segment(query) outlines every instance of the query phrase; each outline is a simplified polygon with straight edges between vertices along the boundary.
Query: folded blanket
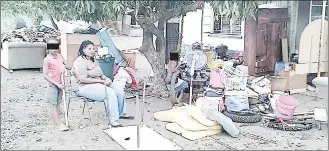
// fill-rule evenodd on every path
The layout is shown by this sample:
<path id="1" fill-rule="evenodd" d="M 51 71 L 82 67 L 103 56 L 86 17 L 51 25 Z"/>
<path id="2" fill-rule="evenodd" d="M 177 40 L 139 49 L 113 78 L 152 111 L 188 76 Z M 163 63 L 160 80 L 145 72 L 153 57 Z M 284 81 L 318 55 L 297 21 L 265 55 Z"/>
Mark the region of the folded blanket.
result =
<path id="1" fill-rule="evenodd" d="M 175 133 L 180 134 L 185 138 L 193 141 L 204 137 L 215 135 L 217 134 L 217 135 L 221 134 L 222 130 L 214 130 L 198 131 L 188 131 L 183 128 L 176 123 L 169 123 L 166 125 L 166 129 Z"/>

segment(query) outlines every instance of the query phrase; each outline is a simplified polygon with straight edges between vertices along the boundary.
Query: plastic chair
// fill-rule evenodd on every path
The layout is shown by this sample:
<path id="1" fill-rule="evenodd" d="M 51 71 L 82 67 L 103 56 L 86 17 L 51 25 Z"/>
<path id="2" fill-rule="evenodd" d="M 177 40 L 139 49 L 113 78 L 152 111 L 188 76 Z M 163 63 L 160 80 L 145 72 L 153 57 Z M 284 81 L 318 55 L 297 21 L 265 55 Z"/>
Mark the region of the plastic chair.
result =
<path id="1" fill-rule="evenodd" d="M 96 101 L 80 96 L 74 92 L 71 92 L 71 96 L 69 98 L 67 107 L 67 111 L 70 111 L 69 110 L 70 103 L 72 99 L 80 99 L 84 101 L 83 109 L 82 111 L 82 115 L 84 115 L 85 108 L 87 105 L 88 110 L 89 120 L 91 121 L 90 111 L 88 105 L 89 102 L 96 102 Z M 108 118 L 108 122 L 110 122 L 109 120 L 109 116 L 107 107 L 105 102 L 103 102 L 107 118 Z M 67 112 L 68 115 L 69 112 Z"/>
<path id="2" fill-rule="evenodd" d="M 88 105 L 88 103 L 94 102 L 98 102 L 97 101 L 86 98 L 78 95 L 77 93 L 70 91 L 71 93 L 70 97 L 68 97 L 67 113 L 67 117 L 69 114 L 69 110 L 70 104 L 72 99 L 79 99 L 83 100 L 84 104 L 82 112 L 82 115 L 84 115 L 85 108 L 87 105 L 88 109 L 88 113 L 90 122 L 91 120 L 90 111 Z M 108 124 L 110 123 L 110 119 L 108 111 L 108 109 L 105 102 L 103 102 L 107 118 L 108 118 Z M 69 78 L 69 84 L 71 87 L 71 75 L 67 76 L 65 76 Z"/>
<path id="3" fill-rule="evenodd" d="M 100 58 L 98 58 L 96 59 L 99 64 L 101 69 L 105 76 L 111 79 L 113 79 L 114 65 L 115 58 L 109 55 L 106 55 L 104 59 Z M 98 102 L 94 100 L 93 100 L 80 96 L 74 92 L 71 92 L 71 96 L 69 98 L 67 108 L 67 115 L 68 113 L 70 104 L 72 99 L 80 99 L 84 101 L 84 107 L 83 105 L 82 116 L 84 113 L 86 105 L 88 108 L 89 120 L 91 121 L 90 115 L 90 111 L 88 105 L 88 103 L 93 102 Z M 110 123 L 110 119 L 106 103 L 105 101 L 103 102 L 107 118 L 108 118 L 108 124 Z M 69 79 L 70 86 L 71 84 L 71 78 L 69 75 L 70 81 Z"/>

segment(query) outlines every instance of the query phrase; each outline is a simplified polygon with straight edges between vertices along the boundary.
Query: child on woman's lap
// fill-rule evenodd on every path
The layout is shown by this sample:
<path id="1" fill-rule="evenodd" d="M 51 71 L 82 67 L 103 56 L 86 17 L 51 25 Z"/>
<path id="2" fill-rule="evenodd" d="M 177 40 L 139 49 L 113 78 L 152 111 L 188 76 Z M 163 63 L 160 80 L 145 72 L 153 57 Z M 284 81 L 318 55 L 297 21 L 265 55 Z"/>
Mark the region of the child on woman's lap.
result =
<path id="1" fill-rule="evenodd" d="M 48 81 L 47 88 L 47 100 L 50 104 L 50 109 L 51 115 L 56 125 L 56 129 L 61 131 L 65 131 L 69 129 L 68 127 L 61 122 L 60 117 L 60 106 L 59 106 L 62 100 L 63 90 L 65 86 L 62 83 L 61 75 L 64 74 L 65 70 L 64 64 L 65 64 L 63 57 L 60 55 L 58 49 L 49 49 L 49 54 L 45 57 L 43 65 L 43 72 L 44 78 Z"/>

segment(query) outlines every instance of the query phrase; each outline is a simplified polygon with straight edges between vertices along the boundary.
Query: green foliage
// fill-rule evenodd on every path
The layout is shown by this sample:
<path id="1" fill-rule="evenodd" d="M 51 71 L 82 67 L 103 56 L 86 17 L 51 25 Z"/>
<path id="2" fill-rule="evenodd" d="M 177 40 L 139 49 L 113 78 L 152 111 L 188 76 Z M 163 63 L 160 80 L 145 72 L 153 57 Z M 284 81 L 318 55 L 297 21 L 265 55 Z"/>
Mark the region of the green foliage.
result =
<path id="1" fill-rule="evenodd" d="M 272 0 L 256 1 L 244 1 L 240 0 L 222 1 L 217 1 L 213 0 L 209 2 L 213 8 L 217 18 L 221 15 L 223 15 L 233 19 L 242 19 L 250 17 L 256 20 L 256 14 L 259 5 L 274 2 L 280 2 L 284 0 L 270 1 Z"/>
<path id="2" fill-rule="evenodd" d="M 27 14 L 33 18 L 35 17 L 36 18 L 44 15 L 44 11 L 41 9 L 40 8 L 42 7 L 32 7 L 34 6 L 36 2 L 34 1 L 1 1 L 1 14 L 8 14 L 16 16 L 17 15 Z M 44 4 L 42 3 L 41 3 L 39 4 Z"/>
<path id="3" fill-rule="evenodd" d="M 83 20 L 89 22 L 103 21 L 105 20 L 118 19 L 119 15 L 124 13 L 126 9 L 124 1 L 89 1 L 85 0 L 79 1 L 54 1 L 48 0 L 46 1 L 1 1 L 1 12 L 5 14 L 19 15 L 22 14 L 28 14 L 29 16 L 37 18 L 41 15 L 50 15 L 57 19 L 66 21 L 71 20 Z"/>
<path id="4" fill-rule="evenodd" d="M 127 1 L 123 0 L 109 1 L 93 1 L 89 0 L 71 1 L 56 1 L 49 0 L 45 1 L 1 1 L 1 12 L 6 11 L 11 14 L 28 14 L 31 16 L 38 16 L 46 14 L 54 16 L 56 19 L 65 20 L 83 20 L 88 22 L 92 22 L 108 20 L 116 20 L 128 9 L 135 9 L 137 3 L 140 5 L 139 10 L 142 14 L 150 16 L 161 11 L 164 1 L 153 1 L 149 0 L 145 1 Z M 249 17 L 256 19 L 255 15 L 259 4 L 270 2 L 268 1 L 244 1 L 238 0 L 224 1 L 208 0 L 205 2 L 210 2 L 211 6 L 212 6 L 217 17 L 220 15 L 224 15 L 234 19 L 239 19 Z M 167 1 L 170 8 L 176 8 L 185 6 L 197 2 L 195 1 Z"/>
<path id="5" fill-rule="evenodd" d="M 47 1 L 48 5 L 47 10 L 48 8 L 48 14 L 53 16 L 57 19 L 66 21 L 71 20 L 83 20 L 87 22 L 96 22 L 97 20 L 102 21 L 108 19 L 112 19 L 113 17 L 110 9 L 111 8 L 107 7 L 112 5 L 104 5 L 107 3 L 103 1 Z"/>
<path id="6" fill-rule="evenodd" d="M 239 19 L 249 17 L 256 19 L 255 15 L 257 11 L 258 5 L 258 1 L 211 1 L 210 3 L 213 8 L 217 18 L 218 17 L 221 15 L 223 15 L 233 19 Z"/>

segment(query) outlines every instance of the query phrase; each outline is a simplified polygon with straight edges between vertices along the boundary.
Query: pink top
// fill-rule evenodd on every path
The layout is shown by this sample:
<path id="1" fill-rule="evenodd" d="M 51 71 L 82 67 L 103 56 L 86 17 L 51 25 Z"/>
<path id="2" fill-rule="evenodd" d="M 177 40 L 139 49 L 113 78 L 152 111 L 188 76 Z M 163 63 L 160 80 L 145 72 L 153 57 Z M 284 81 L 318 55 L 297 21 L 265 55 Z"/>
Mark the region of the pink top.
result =
<path id="1" fill-rule="evenodd" d="M 49 63 L 48 68 L 49 76 L 55 81 L 59 83 L 61 83 L 61 68 L 63 64 L 63 62 L 62 57 L 58 56 L 56 58 L 52 57 L 49 57 Z"/>

